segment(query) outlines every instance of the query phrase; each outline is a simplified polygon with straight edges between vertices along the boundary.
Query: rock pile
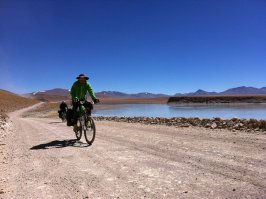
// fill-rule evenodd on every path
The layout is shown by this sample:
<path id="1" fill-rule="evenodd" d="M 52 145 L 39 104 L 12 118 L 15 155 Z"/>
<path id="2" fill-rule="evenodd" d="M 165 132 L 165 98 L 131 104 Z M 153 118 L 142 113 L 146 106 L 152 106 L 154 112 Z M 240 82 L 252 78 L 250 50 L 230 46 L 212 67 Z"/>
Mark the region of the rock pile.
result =
<path id="1" fill-rule="evenodd" d="M 236 118 L 228 119 L 217 118 L 209 119 L 202 119 L 197 117 L 193 118 L 173 118 L 151 117 L 107 117 L 99 116 L 94 118 L 99 121 L 103 120 L 108 121 L 125 122 L 132 123 L 140 123 L 150 125 L 163 125 L 170 126 L 187 127 L 194 126 L 207 128 L 212 129 L 228 129 L 233 131 L 237 130 L 250 132 L 251 131 L 266 131 L 266 120 L 246 119 L 240 119 Z"/>

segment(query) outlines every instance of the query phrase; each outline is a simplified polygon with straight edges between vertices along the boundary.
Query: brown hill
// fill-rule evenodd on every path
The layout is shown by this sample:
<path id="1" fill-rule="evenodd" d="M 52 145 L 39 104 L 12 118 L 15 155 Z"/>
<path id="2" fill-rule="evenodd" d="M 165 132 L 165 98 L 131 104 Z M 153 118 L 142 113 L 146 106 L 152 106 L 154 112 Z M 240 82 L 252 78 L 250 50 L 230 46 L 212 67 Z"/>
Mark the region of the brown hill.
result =
<path id="1" fill-rule="evenodd" d="M 101 104 L 166 104 L 168 100 L 168 97 L 159 97 L 157 98 L 100 98 L 101 102 Z"/>
<path id="2" fill-rule="evenodd" d="M 23 95 L 28 98 L 34 99 L 45 102 L 56 102 L 65 100 L 69 100 L 70 98 L 70 94 L 68 90 L 67 89 L 55 88 L 57 89 L 53 89 L 45 91 L 36 92 L 25 94 Z"/>
<path id="3" fill-rule="evenodd" d="M 70 96 L 54 95 L 48 95 L 44 93 L 40 93 L 36 94 L 34 96 L 30 96 L 30 98 L 45 102 L 56 102 L 66 100 L 64 101 L 69 100 L 71 99 Z"/>
<path id="4" fill-rule="evenodd" d="M 38 101 L 36 100 L 23 97 L 20 96 L 16 94 L 12 93 L 8 91 L 2 90 L 0 88 L 0 112 L 11 112 L 16 110 L 19 109 L 32 105 L 38 103 Z"/>

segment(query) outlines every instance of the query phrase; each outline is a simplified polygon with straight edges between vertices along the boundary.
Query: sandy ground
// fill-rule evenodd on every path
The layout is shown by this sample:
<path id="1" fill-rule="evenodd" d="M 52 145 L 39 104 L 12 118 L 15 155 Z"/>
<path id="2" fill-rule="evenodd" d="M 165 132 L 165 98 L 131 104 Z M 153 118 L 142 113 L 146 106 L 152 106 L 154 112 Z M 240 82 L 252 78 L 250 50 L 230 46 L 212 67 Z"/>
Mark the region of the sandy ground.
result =
<path id="1" fill-rule="evenodd" d="M 73 130 L 56 118 L 21 118 L 22 110 L 11 114 L 12 128 L 3 134 L 0 143 L 0 198 L 10 199 L 31 198 L 147 198 L 227 198 L 237 199 L 250 198 L 266 199 L 266 136 L 263 132 L 255 134 L 240 132 L 231 132 L 223 130 L 211 130 L 199 128 L 180 128 L 161 126 L 150 126 L 138 124 L 121 123 L 102 121 L 96 121 L 97 131 L 96 139 L 92 146 L 86 145 L 83 137 L 81 142 L 76 142 Z"/>

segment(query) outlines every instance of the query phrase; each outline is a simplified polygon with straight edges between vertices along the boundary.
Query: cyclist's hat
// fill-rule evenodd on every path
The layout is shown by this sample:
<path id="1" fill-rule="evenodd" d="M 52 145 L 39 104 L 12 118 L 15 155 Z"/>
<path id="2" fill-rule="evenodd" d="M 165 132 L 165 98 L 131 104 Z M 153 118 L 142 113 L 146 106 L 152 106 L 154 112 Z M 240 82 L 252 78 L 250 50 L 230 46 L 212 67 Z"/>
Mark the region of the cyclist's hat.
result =
<path id="1" fill-rule="evenodd" d="M 87 80 L 90 78 L 88 77 L 84 74 L 80 74 L 77 78 L 76 76 L 76 79 L 85 78 Z"/>

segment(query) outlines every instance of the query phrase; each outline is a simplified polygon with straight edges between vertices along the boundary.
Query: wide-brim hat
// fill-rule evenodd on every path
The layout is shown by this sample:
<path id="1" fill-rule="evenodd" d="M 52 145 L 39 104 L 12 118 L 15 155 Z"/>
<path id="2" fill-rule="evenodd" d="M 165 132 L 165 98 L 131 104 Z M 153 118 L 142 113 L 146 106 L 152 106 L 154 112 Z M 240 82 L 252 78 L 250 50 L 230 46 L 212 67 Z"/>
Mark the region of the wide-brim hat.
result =
<path id="1" fill-rule="evenodd" d="M 80 74 L 77 78 L 76 76 L 76 79 L 85 78 L 87 80 L 90 78 L 84 74 Z"/>

